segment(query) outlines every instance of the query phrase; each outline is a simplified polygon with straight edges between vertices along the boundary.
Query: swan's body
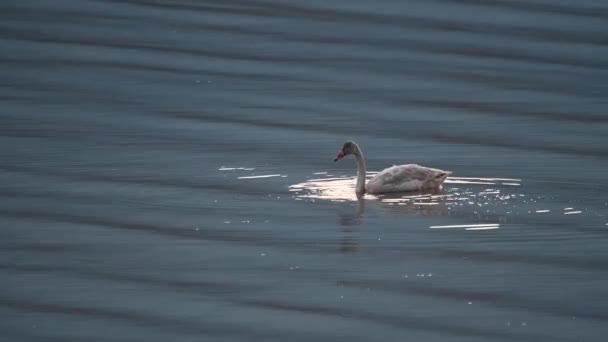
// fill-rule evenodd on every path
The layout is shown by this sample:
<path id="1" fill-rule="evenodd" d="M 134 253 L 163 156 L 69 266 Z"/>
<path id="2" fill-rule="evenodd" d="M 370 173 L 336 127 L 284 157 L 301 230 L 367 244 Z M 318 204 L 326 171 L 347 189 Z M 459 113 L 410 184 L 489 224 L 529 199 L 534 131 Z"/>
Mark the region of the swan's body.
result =
<path id="1" fill-rule="evenodd" d="M 431 189 L 440 188 L 442 184 L 450 173 L 449 171 L 426 167 L 415 164 L 396 165 L 383 170 L 372 178 L 366 183 L 366 169 L 365 162 L 362 151 L 356 143 L 352 142 L 346 142 L 334 161 L 341 159 L 348 154 L 352 154 L 356 157 L 358 166 L 358 173 L 356 187 L 357 194 L 369 193 L 374 194 L 396 192 L 419 191 L 425 189 Z"/>
<path id="2" fill-rule="evenodd" d="M 365 191 L 369 193 L 377 193 L 398 192 L 415 191 L 425 189 L 439 188 L 443 182 L 447 177 L 449 173 L 440 169 L 430 168 L 414 164 L 407 164 L 403 165 L 396 165 L 383 170 L 368 181 L 365 187 Z"/>

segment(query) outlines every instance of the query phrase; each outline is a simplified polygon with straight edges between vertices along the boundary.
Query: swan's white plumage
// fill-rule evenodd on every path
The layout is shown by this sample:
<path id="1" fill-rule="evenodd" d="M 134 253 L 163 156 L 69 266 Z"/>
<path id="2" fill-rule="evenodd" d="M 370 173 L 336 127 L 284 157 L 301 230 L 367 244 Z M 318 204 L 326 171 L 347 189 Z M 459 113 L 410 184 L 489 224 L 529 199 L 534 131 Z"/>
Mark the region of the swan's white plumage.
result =
<path id="1" fill-rule="evenodd" d="M 371 193 L 404 192 L 439 187 L 443 182 L 450 172 L 445 171 L 438 169 L 426 167 L 415 164 L 406 164 L 404 165 L 396 165 L 383 170 L 368 181 L 365 186 L 366 192 Z"/>
<path id="2" fill-rule="evenodd" d="M 426 167 L 415 164 L 396 165 L 388 168 L 377 174 L 366 182 L 366 166 L 362 151 L 356 143 L 352 141 L 347 141 L 337 155 L 334 161 L 337 161 L 350 154 L 356 157 L 358 168 L 358 174 L 355 189 L 358 195 L 365 193 L 365 192 L 374 194 L 394 192 L 399 192 L 414 191 L 426 189 L 440 188 L 442 184 L 451 172 L 433 168 Z"/>

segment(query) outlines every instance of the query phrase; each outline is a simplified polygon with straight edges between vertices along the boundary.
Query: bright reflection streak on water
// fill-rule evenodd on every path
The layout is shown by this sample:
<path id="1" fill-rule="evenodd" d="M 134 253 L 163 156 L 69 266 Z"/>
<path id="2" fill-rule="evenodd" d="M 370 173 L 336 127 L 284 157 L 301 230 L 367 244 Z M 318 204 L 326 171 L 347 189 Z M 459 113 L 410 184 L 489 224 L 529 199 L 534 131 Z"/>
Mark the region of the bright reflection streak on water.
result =
<path id="1" fill-rule="evenodd" d="M 280 177 L 283 175 L 279 174 L 267 174 L 269 175 L 265 175 L 249 176 L 239 176 L 238 179 L 248 179 L 265 178 L 276 177 Z"/>
<path id="2" fill-rule="evenodd" d="M 435 229 L 458 228 L 463 228 L 468 230 L 483 229 L 497 229 L 499 226 L 499 224 L 471 224 L 469 225 L 453 225 L 435 226 L 431 226 L 428 228 Z"/>
<path id="3" fill-rule="evenodd" d="M 481 230 L 491 230 L 498 229 L 499 227 L 499 225 L 495 225 L 493 226 L 477 227 L 473 227 L 465 228 L 465 230 L 470 231 L 476 230 L 474 231 Z"/>

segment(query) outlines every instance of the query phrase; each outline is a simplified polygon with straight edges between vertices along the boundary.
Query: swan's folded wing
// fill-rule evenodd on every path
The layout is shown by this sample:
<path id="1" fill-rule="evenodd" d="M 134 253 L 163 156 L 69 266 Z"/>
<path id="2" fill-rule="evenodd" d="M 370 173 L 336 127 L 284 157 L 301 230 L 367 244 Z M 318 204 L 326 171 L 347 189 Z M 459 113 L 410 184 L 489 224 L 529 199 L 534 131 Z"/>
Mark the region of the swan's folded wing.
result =
<path id="1" fill-rule="evenodd" d="M 398 165 L 390 167 L 382 171 L 373 178 L 370 182 L 374 181 L 378 181 L 384 184 L 400 184 L 405 182 L 414 181 L 414 180 L 423 182 L 433 177 L 432 169 L 427 168 L 414 164 L 408 164 L 404 165 Z"/>
<path id="2" fill-rule="evenodd" d="M 418 189 L 431 179 L 438 177 L 445 177 L 449 172 L 437 169 L 425 167 L 415 164 L 404 164 L 390 167 L 382 171 L 372 178 L 368 183 L 367 188 L 372 191 L 378 192 L 399 191 L 408 191 Z"/>

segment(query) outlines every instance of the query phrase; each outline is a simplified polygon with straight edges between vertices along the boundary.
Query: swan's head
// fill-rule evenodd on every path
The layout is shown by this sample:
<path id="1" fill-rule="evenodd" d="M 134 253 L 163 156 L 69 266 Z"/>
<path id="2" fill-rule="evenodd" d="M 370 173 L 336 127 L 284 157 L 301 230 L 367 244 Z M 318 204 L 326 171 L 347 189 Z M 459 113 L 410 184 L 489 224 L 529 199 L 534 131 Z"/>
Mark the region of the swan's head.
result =
<path id="1" fill-rule="evenodd" d="M 351 141 L 346 141 L 348 142 L 345 142 L 342 148 L 338 153 L 335 159 L 334 160 L 335 162 L 341 159 L 350 154 L 354 154 L 358 151 L 358 147 L 355 143 Z"/>

